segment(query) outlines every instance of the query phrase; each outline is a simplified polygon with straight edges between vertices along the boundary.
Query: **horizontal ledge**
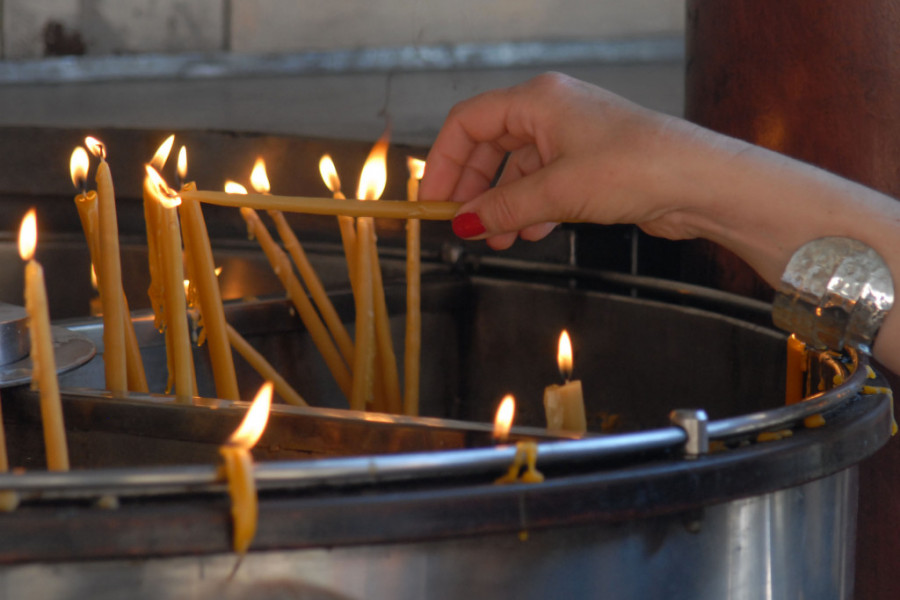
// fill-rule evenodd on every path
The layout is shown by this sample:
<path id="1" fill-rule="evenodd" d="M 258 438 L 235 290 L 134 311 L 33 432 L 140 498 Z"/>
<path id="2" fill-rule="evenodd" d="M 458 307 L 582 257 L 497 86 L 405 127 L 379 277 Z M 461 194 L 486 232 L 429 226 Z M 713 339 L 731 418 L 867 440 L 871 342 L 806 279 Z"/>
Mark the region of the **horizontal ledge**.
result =
<path id="1" fill-rule="evenodd" d="M 557 66 L 586 64 L 609 65 L 672 62 L 684 60 L 684 37 L 673 35 L 616 40 L 580 41 L 542 41 L 448 44 L 349 49 L 265 55 L 225 53 L 142 54 L 110 56 L 68 56 L 37 59 L 0 61 L 0 84 L 55 83 L 75 83 L 105 81 L 159 79 L 210 79 L 243 76 L 259 76 L 337 74 L 361 72 L 380 72 Z"/>

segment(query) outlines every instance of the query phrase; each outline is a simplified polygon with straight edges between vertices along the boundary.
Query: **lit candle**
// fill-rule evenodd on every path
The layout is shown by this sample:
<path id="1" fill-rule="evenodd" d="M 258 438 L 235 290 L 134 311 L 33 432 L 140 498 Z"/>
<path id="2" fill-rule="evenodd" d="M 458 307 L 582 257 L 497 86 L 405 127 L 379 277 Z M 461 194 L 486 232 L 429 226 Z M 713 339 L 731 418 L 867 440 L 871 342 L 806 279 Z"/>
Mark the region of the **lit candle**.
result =
<path id="1" fill-rule="evenodd" d="M 494 481 L 498 484 L 519 483 L 538 483 L 544 481 L 544 476 L 536 468 L 538 448 L 535 441 L 517 441 L 514 459 L 506 474 Z M 495 442 L 500 443 L 506 442 L 510 430 L 514 419 L 515 409 L 515 401 L 513 395 L 506 395 L 499 406 L 495 417 L 493 435 Z M 520 472 L 524 466 L 524 472 Z"/>
<path id="2" fill-rule="evenodd" d="M 233 526 L 233 550 L 239 554 L 245 554 L 256 532 L 258 516 L 258 503 L 251 450 L 261 437 L 266 425 L 271 404 L 273 386 L 271 382 L 266 382 L 259 390 L 244 419 L 229 439 L 219 450 L 224 460 L 226 477 L 231 501 L 231 511 Z"/>
<path id="3" fill-rule="evenodd" d="M 406 258 L 407 284 L 407 303 L 404 362 L 404 397 L 403 412 L 407 415 L 416 417 L 419 413 L 419 405 L 421 333 L 421 293 L 420 220 L 410 218 L 407 222 L 407 254 Z M 408 201 L 417 203 L 419 181 L 424 173 L 425 161 L 409 157 L 407 163 L 410 174 L 407 186 Z"/>
<path id="4" fill-rule="evenodd" d="M 219 398 L 234 400 L 239 399 L 238 386 L 229 339 L 225 329 L 226 321 L 207 228 L 200 204 L 196 200 L 184 199 L 179 209 L 185 246 L 189 260 L 192 284 L 196 292 L 196 298 L 201 318 L 207 348 L 209 353 L 216 393 Z M 197 188 L 193 182 L 187 182 L 187 159 L 185 149 L 182 145 L 178 158 L 178 175 L 183 184 L 182 190 L 192 190 Z"/>
<path id="5" fill-rule="evenodd" d="M 376 363 L 382 382 L 387 411 L 393 413 L 402 413 L 402 400 L 400 394 L 399 378 L 387 310 L 373 218 L 358 218 L 358 228 L 360 220 L 367 220 L 371 229 L 371 251 L 370 262 L 358 262 L 359 272 L 365 270 L 366 265 L 370 265 L 372 277 L 373 300 L 375 320 Z M 357 192 L 357 197 L 366 201 L 374 201 L 380 198 L 386 186 L 386 157 L 389 144 L 386 132 L 373 146 L 363 167 Z M 358 243 L 362 244 L 361 237 L 358 231 Z"/>
<path id="6" fill-rule="evenodd" d="M 70 466 L 58 383 L 47 299 L 42 266 L 34 259 L 37 239 L 36 213 L 32 208 L 23 219 L 19 235 L 19 254 L 26 263 L 25 274 L 25 307 L 29 318 L 28 322 L 31 346 L 32 374 L 32 388 L 38 387 L 48 470 L 67 471 Z"/>
<path id="7" fill-rule="evenodd" d="M 288 222 L 281 211 L 272 210 L 267 213 L 272 218 L 284 246 L 294 263 L 316 306 L 344 359 L 352 370 L 354 348 L 353 343 L 316 272 Z M 269 194 L 270 186 L 263 159 L 258 158 L 252 170 L 250 178 L 252 187 L 259 193 Z"/>
<path id="8" fill-rule="evenodd" d="M 98 194 L 93 191 L 88 192 L 84 190 L 89 163 L 88 155 L 83 148 L 77 147 L 73 152 L 70 161 L 70 171 L 73 183 L 82 192 L 75 196 L 75 202 L 88 246 L 91 263 L 92 284 L 96 290 L 101 291 L 97 269 L 101 262 L 101 255 L 98 210 Z M 123 319 L 127 389 L 138 392 L 148 392 L 145 372 L 127 301 L 122 289 Z M 102 294 L 98 300 L 99 308 L 91 300 L 91 313 L 97 315 L 103 315 Z"/>
<path id="9" fill-rule="evenodd" d="M 274 195 L 249 194 L 243 199 L 228 193 L 204 190 L 199 190 L 194 192 L 183 192 L 183 195 L 204 203 L 239 208 L 243 206 L 257 210 L 277 210 L 309 214 L 402 219 L 441 220 L 451 220 L 456 214 L 461 206 L 458 202 L 442 201 L 432 201 L 412 203 L 396 200 L 382 200 L 376 203 L 349 199 L 338 203 L 331 198 L 278 196 Z"/>
<path id="10" fill-rule="evenodd" d="M 355 282 L 356 256 L 356 234 L 353 216 L 337 215 L 345 257 L 347 262 L 349 278 L 352 286 Z M 341 183 L 332 160 L 330 156 L 326 154 L 321 157 L 319 164 L 320 175 L 335 199 L 340 200 L 347 200 L 341 190 Z"/>
<path id="11" fill-rule="evenodd" d="M 247 224 L 250 235 L 256 239 L 266 256 L 275 274 L 279 277 L 310 336 L 343 393 L 350 398 L 352 385 L 350 373 L 338 350 L 299 281 L 294 274 L 287 256 L 276 243 L 253 209 L 241 208 L 241 214 Z M 241 194 L 244 187 L 229 181 L 225 186 L 234 194 Z"/>
<path id="12" fill-rule="evenodd" d="M 565 430 L 583 434 L 586 430 L 586 420 L 581 381 L 571 381 L 573 365 L 571 342 L 568 334 L 565 330 L 561 333 L 559 341 L 558 362 L 560 374 L 566 382 L 562 385 L 552 384 L 546 388 L 544 394 L 544 404 L 548 430 Z"/>
<path id="13" fill-rule="evenodd" d="M 807 353 L 806 345 L 792 333 L 787 339 L 785 398 L 785 404 L 793 404 L 801 401 L 805 396 L 804 392 L 805 374 L 807 367 Z"/>
<path id="14" fill-rule="evenodd" d="M 145 177 L 143 188 L 143 200 L 148 250 L 148 263 L 150 275 L 150 283 L 148 294 L 154 315 L 154 323 L 158 331 L 165 332 L 164 295 L 164 279 L 162 261 L 162 246 L 160 240 L 163 223 L 162 208 L 155 196 L 149 179 Z M 174 135 L 170 135 L 159 147 L 149 163 L 157 172 L 161 171 L 166 162 L 171 150 L 174 140 Z"/>
<path id="15" fill-rule="evenodd" d="M 176 208 L 180 202 L 173 190 L 168 187 L 153 167 L 147 164 L 146 171 L 149 182 L 144 183 L 159 204 L 161 211 L 162 225 L 158 242 L 160 246 L 160 266 L 162 271 L 165 303 L 166 329 L 170 335 L 167 339 L 167 350 L 171 350 L 170 357 L 170 375 L 174 380 L 174 393 L 177 402 L 190 403 L 195 391 L 194 371 L 186 302 L 184 290 L 184 274 L 181 235 Z"/>
<path id="16" fill-rule="evenodd" d="M 226 323 L 225 327 L 229 341 L 234 350 L 250 364 L 264 380 L 271 381 L 274 385 L 275 392 L 286 402 L 298 406 L 308 406 L 308 404 L 259 352 L 231 326 Z"/>
<path id="17" fill-rule="evenodd" d="M 124 323 L 126 316 L 122 290 L 122 279 L 119 248 L 117 217 L 113 184 L 104 145 L 93 137 L 85 138 L 86 147 L 101 160 L 96 173 L 98 205 L 99 266 L 98 279 L 103 309 L 103 356 L 105 371 L 106 388 L 115 394 L 124 393 L 127 389 L 127 372 Z"/>

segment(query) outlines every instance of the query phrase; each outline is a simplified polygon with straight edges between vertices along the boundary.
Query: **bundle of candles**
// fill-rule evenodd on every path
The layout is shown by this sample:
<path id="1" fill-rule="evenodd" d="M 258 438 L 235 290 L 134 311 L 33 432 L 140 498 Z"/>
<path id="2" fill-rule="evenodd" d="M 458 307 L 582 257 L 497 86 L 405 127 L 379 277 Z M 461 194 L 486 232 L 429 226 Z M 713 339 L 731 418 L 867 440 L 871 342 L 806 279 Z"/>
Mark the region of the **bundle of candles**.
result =
<path id="1" fill-rule="evenodd" d="M 420 286 L 420 219 L 446 220 L 454 217 L 459 205 L 448 202 L 418 202 L 418 184 L 425 162 L 409 157 L 408 201 L 380 201 L 386 182 L 387 136 L 375 143 L 363 168 L 355 200 L 347 200 L 330 156 L 321 157 L 320 173 L 333 198 L 283 197 L 271 195 L 264 162 L 257 160 L 249 179 L 255 195 L 230 180 L 223 192 L 200 191 L 187 178 L 187 149 L 179 150 L 176 171 L 180 190 L 172 189 L 161 175 L 175 142 L 170 135 L 147 164 L 143 192 L 150 280 L 148 294 L 156 328 L 164 335 L 168 370 L 166 390 L 179 403 L 191 403 L 197 392 L 189 314 L 197 314 L 197 345 L 207 347 L 217 397 L 228 400 L 240 400 L 232 353 L 234 349 L 267 381 L 250 408 L 244 422 L 221 448 L 233 509 L 235 551 L 245 552 L 255 531 L 256 497 L 250 450 L 263 432 L 273 391 L 288 403 L 305 406 L 307 401 L 226 321 L 211 246 L 200 203 L 211 203 L 239 208 L 251 237 L 256 239 L 351 408 L 415 415 L 419 414 L 419 358 L 421 347 Z M 71 179 L 78 190 L 75 201 L 84 233 L 101 302 L 105 387 L 114 396 L 148 391 L 148 383 L 123 287 L 114 188 L 104 144 L 89 136 L 84 145 L 98 160 L 95 191 L 86 189 L 91 158 L 82 146 L 75 149 L 70 160 Z M 39 389 L 48 469 L 68 470 L 69 464 L 42 270 L 33 258 L 38 231 L 34 209 L 24 218 L 20 238 L 21 256 L 26 262 L 26 306 L 32 340 L 33 386 Z M 350 336 L 282 211 L 335 215 L 340 232 L 356 308 L 355 339 Z M 407 307 L 402 390 L 390 331 L 373 217 L 395 218 L 407 220 Z M 586 426 L 580 381 L 569 381 L 572 374 L 571 344 L 565 331 L 560 339 L 559 367 L 566 384 L 547 387 L 544 399 L 549 428 L 584 433 Z M 538 481 L 534 467 L 537 446 L 525 446 L 505 481 L 513 481 L 521 463 L 529 465 L 522 481 Z M 256 210 L 264 210 L 274 224 L 282 245 L 275 241 Z M 0 469 L 8 469 L 0 423 Z M 0 505 L 15 509 L 16 499 L 4 492 Z"/>

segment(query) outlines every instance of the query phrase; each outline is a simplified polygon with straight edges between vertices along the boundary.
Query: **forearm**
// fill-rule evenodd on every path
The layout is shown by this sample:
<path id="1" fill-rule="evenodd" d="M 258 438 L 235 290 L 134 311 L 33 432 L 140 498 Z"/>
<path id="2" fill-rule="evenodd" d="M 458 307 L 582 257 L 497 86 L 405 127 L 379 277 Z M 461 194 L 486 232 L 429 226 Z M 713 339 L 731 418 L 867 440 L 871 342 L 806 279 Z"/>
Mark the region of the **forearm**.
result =
<path id="1" fill-rule="evenodd" d="M 684 160 L 696 162 L 687 169 L 706 170 L 706 178 L 696 174 L 683 180 L 684 196 L 692 199 L 684 213 L 685 227 L 694 234 L 725 246 L 747 261 L 767 282 L 776 287 L 789 259 L 798 248 L 809 241 L 826 236 L 840 236 L 856 239 L 872 247 L 886 262 L 895 282 L 900 282 L 900 202 L 870 189 L 778 154 L 734 140 L 716 137 L 705 139 L 710 152 L 700 151 Z M 900 310 L 894 310 L 886 317 L 874 349 L 875 357 L 896 372 L 900 372 Z"/>

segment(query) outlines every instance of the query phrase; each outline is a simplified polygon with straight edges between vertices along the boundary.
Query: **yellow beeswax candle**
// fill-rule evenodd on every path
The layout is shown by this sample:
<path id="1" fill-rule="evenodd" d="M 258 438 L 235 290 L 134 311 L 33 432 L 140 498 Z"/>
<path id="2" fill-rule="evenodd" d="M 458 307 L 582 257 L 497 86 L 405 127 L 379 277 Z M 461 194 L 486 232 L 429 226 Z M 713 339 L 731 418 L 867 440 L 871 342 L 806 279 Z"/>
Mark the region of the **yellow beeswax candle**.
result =
<path id="1" fill-rule="evenodd" d="M 233 526 L 233 550 L 239 554 L 244 554 L 249 547 L 256 533 L 258 516 L 258 501 L 253 470 L 253 463 L 250 451 L 260 438 L 265 428 L 271 404 L 273 386 L 271 382 L 266 382 L 260 389 L 244 419 L 226 443 L 219 449 L 225 464 L 225 471 L 231 502 L 231 511 Z"/>
<path id="2" fill-rule="evenodd" d="M 404 362 L 404 380 L 403 413 L 410 416 L 419 416 L 419 385 L 421 341 L 421 293 L 420 220 L 410 218 L 407 222 L 407 253 L 406 257 L 407 303 Z M 408 202 L 417 202 L 419 181 L 424 173 L 425 162 L 411 157 L 407 160 L 410 175 L 407 186 Z"/>
<path id="3" fill-rule="evenodd" d="M 147 178 L 151 181 L 144 183 L 160 206 L 162 223 L 158 240 L 160 247 L 160 265 L 163 279 L 167 340 L 167 350 L 172 350 L 169 355 L 170 367 L 170 377 L 174 379 L 174 394 L 177 402 L 190 404 L 195 391 L 194 370 L 184 286 L 184 271 L 181 234 L 176 208 L 179 202 L 168 195 L 172 193 L 154 168 L 147 164 Z"/>
<path id="4" fill-rule="evenodd" d="M 250 194 L 240 196 L 224 192 L 200 190 L 193 192 L 183 192 L 182 195 L 205 203 L 223 206 L 252 208 L 256 210 L 280 210 L 284 212 L 292 212 L 323 215 L 342 215 L 354 217 L 361 217 L 365 216 L 379 218 L 435 220 L 451 220 L 459 209 L 461 204 L 454 202 L 425 201 L 414 203 L 395 200 L 384 200 L 373 202 L 349 199 L 337 202 L 332 198 L 278 196 L 274 195 Z"/>
<path id="5" fill-rule="evenodd" d="M 364 268 L 357 269 L 355 304 L 356 311 L 354 368 L 350 406 L 353 410 L 365 410 L 367 403 L 371 401 L 372 393 L 375 350 L 375 333 L 372 270 Z M 357 220 L 357 265 L 368 265 L 372 264 L 372 220 L 364 217 Z"/>
<path id="6" fill-rule="evenodd" d="M 215 273 L 215 267 L 207 229 L 200 204 L 194 200 L 187 199 L 182 201 L 180 210 L 185 246 L 189 248 L 188 254 L 191 262 L 191 280 L 197 292 L 197 301 L 201 317 L 211 364 L 217 397 L 232 400 L 240 399 L 231 348 L 225 328 L 226 322 L 219 286 Z M 184 184 L 183 189 L 190 190 L 196 188 L 192 182 Z"/>
<path id="7" fill-rule="evenodd" d="M 353 343 L 325 290 L 315 270 L 309 261 L 298 239 L 281 211 L 273 210 L 267 212 L 272 218 L 284 246 L 293 261 L 323 320 L 347 364 L 352 368 L 353 354 Z M 267 195 L 270 191 L 270 185 L 262 158 L 258 158 L 252 170 L 250 178 L 254 190 Z"/>
<path id="8" fill-rule="evenodd" d="M 271 381 L 274 385 L 275 392 L 286 402 L 298 406 L 305 406 L 309 405 L 258 351 L 230 325 L 226 323 L 225 327 L 229 341 L 234 350 L 245 359 L 264 380 Z"/>
<path id="9" fill-rule="evenodd" d="M 75 202 L 88 246 L 92 267 L 93 282 L 97 290 L 101 290 L 97 270 L 101 258 L 98 209 L 98 196 L 95 191 L 76 194 Z M 127 389 L 131 391 L 148 392 L 145 372 L 127 300 L 122 289 L 124 322 L 126 375 Z M 76 189 L 83 188 L 88 170 L 88 157 L 83 148 L 79 147 L 73 151 L 70 164 L 72 179 Z M 100 309 L 96 314 L 102 314 L 102 298 L 100 299 Z"/>
<path id="10" fill-rule="evenodd" d="M 349 278 L 352 286 L 356 278 L 356 234 L 354 218 L 350 216 L 340 215 L 337 218 L 348 269 Z M 334 200 L 347 200 L 341 190 L 341 183 L 332 160 L 330 156 L 326 154 L 321 157 L 319 164 L 320 175 L 328 188 L 332 193 Z"/>
<path id="11" fill-rule="evenodd" d="M 801 341 L 792 333 L 787 339 L 786 371 L 785 392 L 785 403 L 789 405 L 799 402 L 804 398 L 804 394 L 805 372 L 807 368 L 807 360 L 808 352 L 805 344 Z"/>
<path id="12" fill-rule="evenodd" d="M 544 404 L 547 423 L 547 428 L 553 430 L 564 430 L 583 434 L 586 430 L 586 419 L 581 381 L 571 381 L 573 363 L 571 343 L 568 333 L 564 330 L 560 336 L 558 356 L 558 366 L 565 383 L 561 385 L 554 384 L 547 387 L 544 392 Z"/>
<path id="13" fill-rule="evenodd" d="M 277 245 L 253 209 L 241 208 L 241 214 L 247 223 L 250 234 L 255 237 L 270 263 L 274 272 L 280 279 L 315 345 L 343 393 L 349 398 L 352 386 L 350 373 L 339 352 L 312 304 L 292 270 L 290 262 L 285 254 Z"/>
<path id="14" fill-rule="evenodd" d="M 56 368 L 46 291 L 42 266 L 34 259 L 37 237 L 36 213 L 32 208 L 23 219 L 19 236 L 19 252 L 22 260 L 26 261 L 25 276 L 25 306 L 28 316 L 28 324 L 31 344 L 32 376 L 32 387 L 39 389 L 41 415 L 43 426 L 48 469 L 55 471 L 65 471 L 69 469 L 69 459 Z"/>
<path id="15" fill-rule="evenodd" d="M 371 253 L 370 262 L 358 262 L 357 267 L 360 272 L 370 265 L 372 276 L 374 317 L 375 315 L 376 365 L 382 386 L 384 405 L 378 408 L 397 413 L 402 411 L 398 374 L 385 298 L 373 219 L 368 219 L 371 226 Z M 357 191 L 357 197 L 366 201 L 375 201 L 379 200 L 385 188 L 387 179 L 386 158 L 389 144 L 388 131 L 373 146 L 363 167 Z M 357 244 L 363 243 L 357 232 Z"/>
<path id="16" fill-rule="evenodd" d="M 100 255 L 98 269 L 98 280 L 103 310 L 103 356 L 107 389 L 115 394 L 124 393 L 127 389 L 127 372 L 124 323 L 126 317 L 122 291 L 122 279 L 119 246 L 117 217 L 114 188 L 104 146 L 96 138 L 89 137 L 84 141 L 88 147 L 100 160 L 95 177 L 97 186 L 98 206 L 98 230 Z"/>
<path id="17" fill-rule="evenodd" d="M 0 490 L 0 512 L 9 512 L 16 509 L 19 502 L 19 497 L 16 492 L 9 490 Z M 0 408 L 0 473 L 5 473 L 9 471 L 9 466 L 6 443 L 5 432 L 2 416 L 2 408 Z"/>

